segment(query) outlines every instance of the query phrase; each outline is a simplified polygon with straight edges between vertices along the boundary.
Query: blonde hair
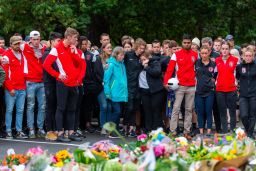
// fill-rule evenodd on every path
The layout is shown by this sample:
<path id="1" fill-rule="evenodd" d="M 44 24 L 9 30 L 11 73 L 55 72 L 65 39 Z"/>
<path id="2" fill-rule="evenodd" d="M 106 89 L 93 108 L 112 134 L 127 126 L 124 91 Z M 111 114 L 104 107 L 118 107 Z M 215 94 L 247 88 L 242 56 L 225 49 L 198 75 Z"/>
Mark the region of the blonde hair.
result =
<path id="1" fill-rule="evenodd" d="M 76 29 L 69 27 L 68 27 L 65 32 L 64 35 L 66 39 L 68 36 L 79 35 L 79 33 Z"/>
<path id="2" fill-rule="evenodd" d="M 145 46 L 147 45 L 146 42 L 141 38 L 137 38 L 134 45 L 134 49 L 136 50 L 141 46 L 147 47 Z"/>
<path id="3" fill-rule="evenodd" d="M 112 54 L 113 57 L 116 58 L 117 58 L 118 55 L 122 53 L 124 54 L 124 50 L 123 47 L 119 46 L 118 46 L 114 48 Z"/>
<path id="4" fill-rule="evenodd" d="M 110 44 L 111 46 L 111 43 L 103 43 L 101 47 L 101 51 L 102 49 L 100 56 L 101 60 L 103 64 L 106 64 L 106 60 L 111 56 L 107 54 L 106 53 L 103 49 L 108 45 Z"/>

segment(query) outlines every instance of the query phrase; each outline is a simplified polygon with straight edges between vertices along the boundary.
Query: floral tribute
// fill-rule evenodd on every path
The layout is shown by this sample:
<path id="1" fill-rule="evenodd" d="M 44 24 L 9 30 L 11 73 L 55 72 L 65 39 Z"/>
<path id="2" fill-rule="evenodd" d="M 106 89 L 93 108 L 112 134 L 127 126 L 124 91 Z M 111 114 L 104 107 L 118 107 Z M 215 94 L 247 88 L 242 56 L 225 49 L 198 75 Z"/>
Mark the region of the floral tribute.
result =
<path id="1" fill-rule="evenodd" d="M 256 164 L 255 141 L 247 137 L 244 131 L 239 127 L 233 135 L 220 135 L 216 134 L 209 138 L 201 136 L 195 137 L 192 141 L 188 141 L 185 137 L 173 137 L 165 133 L 161 127 L 148 134 L 144 134 L 137 136 L 137 141 L 127 143 L 123 137 L 123 144 L 117 145 L 108 140 L 102 140 L 91 145 L 85 144 L 71 152 L 66 149 L 61 150 L 53 154 L 49 154 L 47 150 L 37 147 L 29 149 L 25 154 L 15 154 L 14 149 L 9 149 L 6 156 L 1 160 L 0 171 L 87 171 L 137 171 L 152 170 L 167 171 L 187 171 L 199 171 L 203 170 L 211 171 L 215 171 L 219 170 L 223 171 L 256 170 Z M 107 125 L 113 131 L 115 128 L 113 123 Z"/>

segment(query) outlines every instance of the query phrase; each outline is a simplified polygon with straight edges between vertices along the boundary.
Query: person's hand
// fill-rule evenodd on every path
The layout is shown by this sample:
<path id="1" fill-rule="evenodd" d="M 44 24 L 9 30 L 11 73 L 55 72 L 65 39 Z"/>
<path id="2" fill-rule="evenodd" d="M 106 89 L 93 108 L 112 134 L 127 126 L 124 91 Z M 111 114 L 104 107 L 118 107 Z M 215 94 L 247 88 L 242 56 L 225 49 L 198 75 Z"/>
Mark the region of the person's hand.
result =
<path id="1" fill-rule="evenodd" d="M 211 58 L 210 57 L 211 61 L 215 62 L 215 58 Z"/>
<path id="2" fill-rule="evenodd" d="M 15 96 L 15 90 L 12 90 L 9 92 L 11 96 Z"/>
<path id="3" fill-rule="evenodd" d="M 58 78 L 59 80 L 64 81 L 68 78 L 66 77 L 68 76 L 60 74 Z"/>
<path id="4" fill-rule="evenodd" d="M 168 91 L 170 90 L 169 87 L 169 85 L 167 84 L 163 86 L 165 87 L 164 88 Z"/>
<path id="5" fill-rule="evenodd" d="M 2 65 L 9 64 L 9 59 L 6 57 L 2 57 L 1 56 L 0 61 Z"/>
<path id="6" fill-rule="evenodd" d="M 76 46 L 75 45 L 71 45 L 70 47 L 71 49 L 71 53 L 75 53 L 76 51 Z"/>

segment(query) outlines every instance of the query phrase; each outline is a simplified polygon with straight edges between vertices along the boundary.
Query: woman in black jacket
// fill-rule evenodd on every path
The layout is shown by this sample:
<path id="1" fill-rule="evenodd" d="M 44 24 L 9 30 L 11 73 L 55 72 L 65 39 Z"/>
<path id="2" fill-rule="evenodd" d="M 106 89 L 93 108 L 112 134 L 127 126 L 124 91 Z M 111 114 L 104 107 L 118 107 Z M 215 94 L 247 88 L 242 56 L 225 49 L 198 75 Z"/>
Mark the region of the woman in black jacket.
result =
<path id="1" fill-rule="evenodd" d="M 201 58 L 196 61 L 195 67 L 197 83 L 196 84 L 196 88 L 195 101 L 196 109 L 198 116 L 198 125 L 200 133 L 201 134 L 205 133 L 204 132 L 204 121 L 207 120 L 207 134 L 211 134 L 212 124 L 212 112 L 214 97 L 214 89 L 215 85 L 214 72 L 216 65 L 213 61 L 210 60 L 210 50 L 207 46 L 202 46 L 200 50 L 200 54 Z"/>
<path id="2" fill-rule="evenodd" d="M 139 85 L 144 113 L 145 123 L 145 127 L 147 131 L 150 131 L 159 128 L 157 127 L 162 127 L 162 118 L 161 114 L 162 110 L 161 106 L 163 102 L 163 89 L 164 89 L 161 78 L 162 73 L 161 69 L 161 65 L 159 61 L 153 57 L 152 58 L 149 52 L 145 52 L 140 56 L 140 60 L 144 68 L 140 73 L 139 76 Z"/>
<path id="3" fill-rule="evenodd" d="M 240 90 L 239 88 L 240 95 L 239 104 L 240 112 L 240 116 L 245 129 L 248 137 L 254 138 L 253 131 L 254 133 L 254 128 L 256 120 L 256 64 L 254 60 L 254 53 L 249 49 L 248 49 L 244 52 L 243 57 L 243 62 L 237 66 L 236 71 L 236 77 L 240 83 Z"/>

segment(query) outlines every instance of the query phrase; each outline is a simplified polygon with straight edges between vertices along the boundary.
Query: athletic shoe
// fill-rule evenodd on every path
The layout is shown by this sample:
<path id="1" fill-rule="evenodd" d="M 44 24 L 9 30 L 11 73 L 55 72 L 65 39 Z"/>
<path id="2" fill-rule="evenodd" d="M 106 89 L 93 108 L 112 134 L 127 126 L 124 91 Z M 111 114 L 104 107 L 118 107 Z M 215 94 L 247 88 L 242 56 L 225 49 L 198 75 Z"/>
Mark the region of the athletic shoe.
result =
<path id="1" fill-rule="evenodd" d="M 58 136 L 57 137 L 56 141 L 61 142 L 70 142 L 72 141 L 68 138 L 64 136 L 64 134 Z"/>
<path id="2" fill-rule="evenodd" d="M 37 137 L 44 138 L 46 135 L 45 131 L 43 129 L 39 129 L 37 133 Z"/>
<path id="3" fill-rule="evenodd" d="M 114 132 L 112 132 L 109 136 L 109 138 L 114 138 L 112 139 L 117 138 L 121 138 Z"/>
<path id="4" fill-rule="evenodd" d="M 132 130 L 128 133 L 128 137 L 136 137 L 137 136 L 134 130 Z"/>
<path id="5" fill-rule="evenodd" d="M 78 136 L 74 133 L 76 132 L 72 133 L 72 134 L 68 136 L 68 140 L 69 139 L 73 141 L 82 141 L 82 139 Z"/>
<path id="6" fill-rule="evenodd" d="M 82 138 L 86 138 L 86 135 L 79 129 L 78 128 L 75 132 L 75 133 L 77 136 Z"/>
<path id="7" fill-rule="evenodd" d="M 55 141 L 57 140 L 57 134 L 53 132 L 48 132 L 45 137 L 46 140 Z"/>
<path id="8" fill-rule="evenodd" d="M 28 137 L 23 131 L 19 131 L 18 133 L 17 131 L 16 138 L 19 139 L 27 139 Z"/>
<path id="9" fill-rule="evenodd" d="M 30 130 L 29 131 L 29 138 L 32 139 L 36 138 L 34 129 Z"/>
<path id="10" fill-rule="evenodd" d="M 7 132 L 6 135 L 6 139 L 13 139 L 12 132 Z"/>
<path id="11" fill-rule="evenodd" d="M 93 133 L 95 132 L 95 129 L 93 127 L 89 126 L 90 127 L 86 127 L 85 130 L 86 132 Z"/>

